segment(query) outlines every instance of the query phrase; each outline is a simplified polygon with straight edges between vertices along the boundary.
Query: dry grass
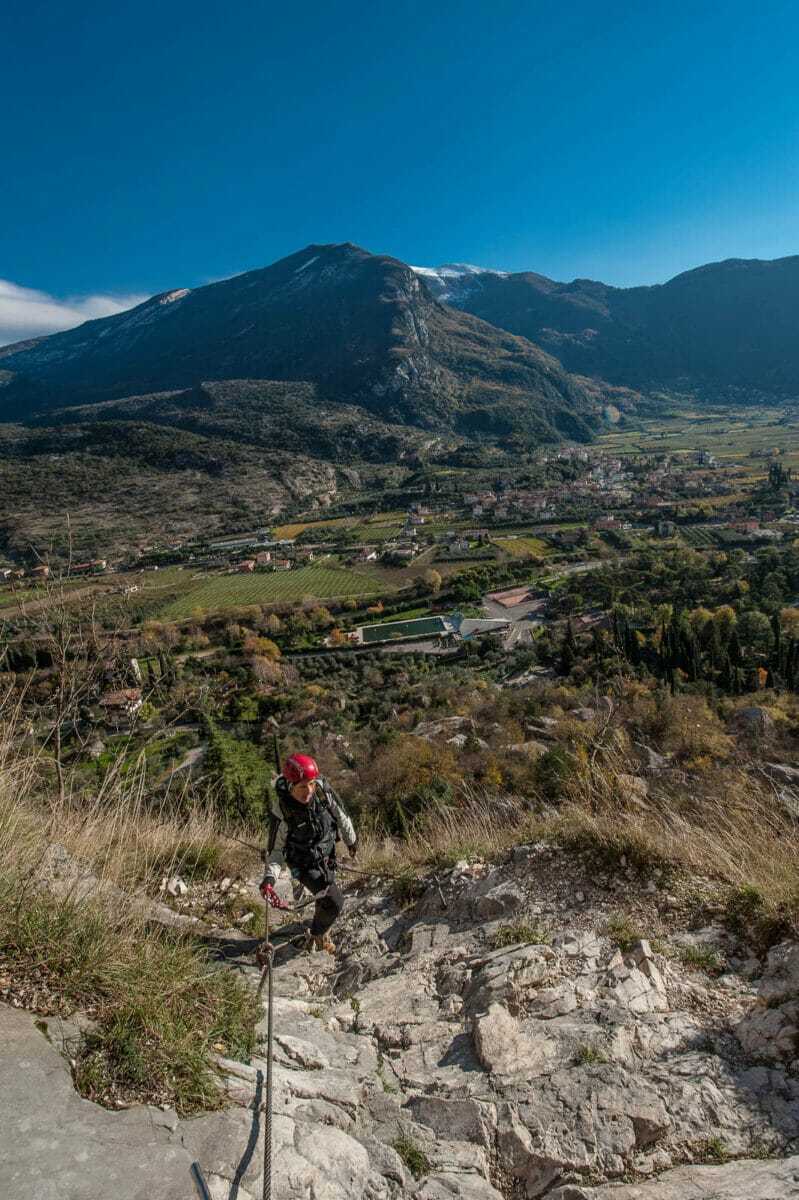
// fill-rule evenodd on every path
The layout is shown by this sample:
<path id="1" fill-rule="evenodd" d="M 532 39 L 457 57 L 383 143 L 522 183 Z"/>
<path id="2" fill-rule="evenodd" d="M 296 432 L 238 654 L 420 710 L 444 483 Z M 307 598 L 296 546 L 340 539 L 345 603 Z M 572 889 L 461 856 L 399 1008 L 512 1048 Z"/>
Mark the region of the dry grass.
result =
<path id="1" fill-rule="evenodd" d="M 415 826 L 406 837 L 381 836 L 379 832 L 366 832 L 359 840 L 359 864 L 364 869 L 380 874 L 401 874 L 421 868 L 444 868 L 453 866 L 460 860 L 500 858 L 510 847 L 540 835 L 545 825 L 522 800 L 506 800 L 499 802 L 494 798 L 472 794 L 467 803 L 430 816 Z"/>
<path id="2" fill-rule="evenodd" d="M 731 917 L 757 940 L 799 933 L 799 826 L 768 779 L 730 760 L 730 741 L 719 734 L 702 742 L 705 756 L 697 756 L 696 723 L 681 713 L 679 723 L 688 729 L 675 751 L 677 761 L 695 764 L 695 771 L 658 778 L 647 776 L 646 795 L 636 794 L 630 781 L 640 778 L 628 735 L 608 722 L 590 729 L 569 722 L 567 745 L 556 747 L 558 771 L 553 777 L 551 763 L 541 768 L 542 793 L 525 801 L 471 792 L 460 806 L 419 818 L 406 838 L 382 838 L 374 832 L 363 837 L 360 865 L 411 881 L 423 871 L 450 867 L 460 859 L 498 859 L 519 842 L 546 838 L 598 858 L 608 870 L 632 867 L 643 873 L 666 867 L 716 882 L 729 902 Z"/>
<path id="3" fill-rule="evenodd" d="M 171 1104 L 184 1113 L 218 1106 L 223 1101 L 212 1066 L 215 1053 L 247 1058 L 254 1047 L 254 1026 L 261 1009 L 231 974 L 213 966 L 193 939 L 152 927 L 146 915 L 161 875 L 231 866 L 229 845 L 214 831 L 211 819 L 192 812 L 188 819 L 147 812 L 141 780 L 113 780 L 93 798 L 68 790 L 62 801 L 54 801 L 47 787 L 47 761 L 39 750 L 24 751 L 15 737 L 14 713 L 10 713 L 0 745 L 0 996 L 43 1014 L 82 1010 L 96 1023 L 77 1056 L 75 1079 L 82 1093 L 112 1106 L 136 1100 Z"/>

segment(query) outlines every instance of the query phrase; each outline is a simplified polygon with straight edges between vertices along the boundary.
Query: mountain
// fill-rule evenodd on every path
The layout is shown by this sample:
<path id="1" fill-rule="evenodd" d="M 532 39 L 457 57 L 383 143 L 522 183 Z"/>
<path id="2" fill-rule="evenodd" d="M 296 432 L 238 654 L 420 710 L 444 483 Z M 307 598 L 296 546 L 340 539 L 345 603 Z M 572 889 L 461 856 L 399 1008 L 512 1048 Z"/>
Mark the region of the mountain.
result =
<path id="1" fill-rule="evenodd" d="M 359 407 L 382 421 L 471 436 L 520 436 L 529 442 L 589 437 L 594 402 L 578 382 L 571 380 L 556 360 L 524 340 L 437 301 L 425 283 L 404 263 L 348 245 L 311 246 L 268 267 L 193 290 L 179 289 L 160 294 L 127 312 L 89 322 L 71 331 L 1 350 L 0 418 L 23 418 L 60 409 L 165 392 L 191 391 L 205 384 L 232 381 L 275 381 L 312 385 L 320 411 L 344 404 Z"/>
<path id="2" fill-rule="evenodd" d="M 644 390 L 664 388 L 697 391 L 720 399 L 741 390 L 782 397 L 799 393 L 799 255 L 771 261 L 731 259 L 686 272 L 662 285 L 621 289 L 581 278 L 565 284 L 531 272 L 507 273 L 456 264 L 434 269 L 417 268 L 432 294 L 446 303 L 532 341 L 560 360 L 568 372 L 601 378 L 614 384 Z"/>

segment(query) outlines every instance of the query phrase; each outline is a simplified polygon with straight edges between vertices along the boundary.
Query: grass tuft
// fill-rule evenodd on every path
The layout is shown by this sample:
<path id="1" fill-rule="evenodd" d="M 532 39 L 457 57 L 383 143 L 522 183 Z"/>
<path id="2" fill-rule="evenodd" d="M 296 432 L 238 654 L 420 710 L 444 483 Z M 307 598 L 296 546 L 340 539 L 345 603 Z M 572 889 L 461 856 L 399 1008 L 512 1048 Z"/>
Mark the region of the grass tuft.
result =
<path id="1" fill-rule="evenodd" d="M 612 913 L 601 931 L 624 953 L 628 952 L 636 942 L 644 939 L 645 935 L 627 916 L 621 913 Z"/>
<path id="2" fill-rule="evenodd" d="M 581 1045 L 578 1049 L 575 1056 L 575 1061 L 577 1065 L 601 1064 L 606 1064 L 609 1060 L 594 1046 L 586 1043 Z"/>
<path id="3" fill-rule="evenodd" d="M 405 1165 L 410 1171 L 414 1178 L 418 1180 L 424 1177 L 429 1173 L 431 1165 L 426 1155 L 412 1140 L 406 1133 L 402 1132 L 394 1143 L 394 1148 Z"/>
<path id="4" fill-rule="evenodd" d="M 546 934 L 537 923 L 520 922 L 515 924 L 500 927 L 489 940 L 489 947 L 493 950 L 517 944 L 543 944 L 547 942 L 548 938 Z"/>

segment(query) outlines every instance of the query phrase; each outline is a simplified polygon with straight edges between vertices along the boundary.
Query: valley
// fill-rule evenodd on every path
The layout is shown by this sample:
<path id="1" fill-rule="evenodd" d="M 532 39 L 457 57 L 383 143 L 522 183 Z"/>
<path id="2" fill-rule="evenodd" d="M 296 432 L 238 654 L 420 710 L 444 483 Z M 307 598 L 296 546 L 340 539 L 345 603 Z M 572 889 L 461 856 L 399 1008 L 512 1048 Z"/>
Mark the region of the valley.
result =
<path id="1" fill-rule="evenodd" d="M 280 1002 L 304 1022 L 301 1049 L 281 1024 L 280 1086 L 293 1115 L 277 1140 L 325 1134 L 364 1196 L 544 1197 L 595 1200 L 613 1183 L 740 1181 L 755 1162 L 766 1184 L 790 1171 L 797 1143 L 796 980 L 780 975 L 799 938 L 799 410 L 790 398 L 753 392 L 732 397 L 571 377 L 538 347 L 447 309 L 395 260 L 327 247 L 324 303 L 299 259 L 198 293 L 158 297 L 79 336 L 64 334 L 10 354 L 0 438 L 0 842 L 6 863 L 0 895 L 0 996 L 72 1046 L 69 1084 L 97 1106 L 173 1113 L 161 1146 L 180 1165 L 186 1144 L 217 1164 L 219 1196 L 242 1177 L 219 1132 L 232 1119 L 242 1140 L 258 1080 L 261 1003 L 254 997 L 259 861 L 275 773 L 289 750 L 312 754 L 356 821 L 359 854 L 348 883 L 343 949 L 324 966 L 290 945 L 276 960 Z M 216 289 L 257 292 L 271 342 L 253 343 L 243 359 L 278 378 L 246 378 L 231 357 L 232 312 L 216 337 Z M 207 339 L 195 364 L 185 356 L 158 382 L 165 326 Z M 585 1093 L 603 1100 L 579 1128 L 538 1148 L 531 1094 L 560 1129 L 580 1122 Z M 326 358 L 332 311 L 358 325 L 347 350 Z M 479 1140 L 449 1137 L 450 1113 L 481 1112 Z M 318 1065 L 333 1045 L 363 1064 L 338 1075 Z M 707 1088 L 714 1088 L 718 1133 L 707 1137 Z M 277 345 L 276 324 L 290 313 L 295 333 Z M 192 1121 L 206 1122 L 208 1143 L 192 1143 Z M 28 1046 L 25 1018 L 8 1035 Z M 409 1020 L 385 1017 L 408 999 Z"/>

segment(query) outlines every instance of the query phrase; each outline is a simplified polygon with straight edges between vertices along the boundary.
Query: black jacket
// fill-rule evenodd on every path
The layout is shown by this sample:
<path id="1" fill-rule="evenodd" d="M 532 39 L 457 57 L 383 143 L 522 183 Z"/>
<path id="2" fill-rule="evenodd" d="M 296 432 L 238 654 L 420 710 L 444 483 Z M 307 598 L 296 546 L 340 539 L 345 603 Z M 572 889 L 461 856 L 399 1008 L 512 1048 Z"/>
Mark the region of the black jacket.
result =
<path id="1" fill-rule="evenodd" d="M 340 834 L 348 848 L 354 847 L 357 841 L 353 824 L 335 792 L 326 781 L 319 779 L 316 792 L 308 804 L 301 804 L 291 797 L 286 780 L 281 775 L 274 784 L 278 800 L 270 813 L 267 874 L 277 878 L 283 863 L 300 870 L 308 870 L 321 865 L 333 858 L 336 839 Z"/>

